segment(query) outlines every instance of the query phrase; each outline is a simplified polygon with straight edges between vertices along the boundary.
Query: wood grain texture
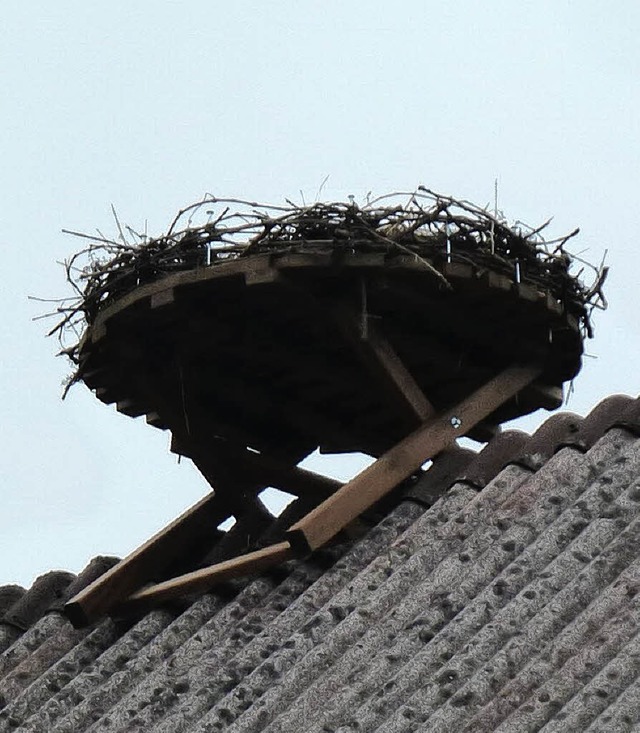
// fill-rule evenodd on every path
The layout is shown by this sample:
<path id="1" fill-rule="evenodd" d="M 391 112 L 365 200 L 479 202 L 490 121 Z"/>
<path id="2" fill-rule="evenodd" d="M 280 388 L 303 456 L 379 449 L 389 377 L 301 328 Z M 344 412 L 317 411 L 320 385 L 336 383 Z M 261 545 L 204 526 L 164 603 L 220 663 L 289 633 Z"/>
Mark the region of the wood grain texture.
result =
<path id="1" fill-rule="evenodd" d="M 129 611 L 142 607 L 183 596 L 190 593 L 206 592 L 215 584 L 235 578 L 258 573 L 292 558 L 293 552 L 289 543 L 285 541 L 217 564 L 182 575 L 170 580 L 143 589 L 133 594 L 122 603 L 118 610 Z"/>
<path id="2" fill-rule="evenodd" d="M 503 372 L 454 407 L 426 423 L 384 454 L 374 463 L 345 485 L 335 494 L 291 527 L 289 533 L 293 547 L 303 550 L 315 550 L 334 537 L 338 532 L 415 471 L 424 463 L 496 409 L 501 403 L 515 395 L 541 373 L 539 367 L 513 367 Z"/>
<path id="3" fill-rule="evenodd" d="M 210 493 L 112 568 L 80 592 L 65 605 L 65 614 L 75 627 L 86 626 L 106 614 L 116 605 L 149 580 L 158 569 L 170 563 L 178 553 L 182 551 L 205 533 L 213 534 L 217 526 L 229 516 L 229 511 L 214 493 Z"/>

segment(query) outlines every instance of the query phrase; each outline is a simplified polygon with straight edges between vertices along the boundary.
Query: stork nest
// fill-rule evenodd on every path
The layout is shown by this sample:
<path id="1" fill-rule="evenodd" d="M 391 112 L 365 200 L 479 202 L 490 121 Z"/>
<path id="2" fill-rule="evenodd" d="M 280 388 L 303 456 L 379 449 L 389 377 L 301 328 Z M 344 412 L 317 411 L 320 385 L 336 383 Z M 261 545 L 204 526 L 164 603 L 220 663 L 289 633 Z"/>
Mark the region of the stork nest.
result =
<path id="1" fill-rule="evenodd" d="M 432 266 L 444 261 L 462 262 L 510 276 L 513 280 L 545 289 L 579 320 L 585 336 L 592 337 L 592 310 L 607 308 L 602 289 L 608 268 L 596 267 L 567 252 L 564 246 L 579 230 L 560 238 L 545 240 L 543 233 L 551 220 L 535 228 L 517 222 L 510 225 L 496 209 L 483 208 L 419 187 L 416 192 L 389 194 L 358 205 L 351 196 L 349 202 L 297 205 L 289 201 L 281 207 L 209 195 L 180 211 L 165 234 L 152 238 L 121 224 L 113 209 L 118 235 L 115 239 L 63 230 L 89 243 L 64 263 L 66 277 L 75 295 L 55 302 L 58 307 L 41 317 L 58 316 L 56 324 L 48 334 L 59 337 L 65 354 L 77 365 L 79 346 L 83 333 L 105 307 L 140 286 L 176 272 L 214 266 L 226 261 L 262 253 L 311 252 L 326 248 L 347 252 L 375 252 L 412 254 L 447 286 L 445 278 Z"/>

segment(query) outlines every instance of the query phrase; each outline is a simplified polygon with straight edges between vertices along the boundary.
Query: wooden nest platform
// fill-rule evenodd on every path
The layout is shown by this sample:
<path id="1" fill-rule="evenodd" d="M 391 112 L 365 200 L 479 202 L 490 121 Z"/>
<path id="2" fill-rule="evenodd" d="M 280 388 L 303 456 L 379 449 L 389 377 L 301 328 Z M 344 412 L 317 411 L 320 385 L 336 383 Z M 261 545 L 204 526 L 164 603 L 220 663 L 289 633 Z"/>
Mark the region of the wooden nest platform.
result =
<path id="1" fill-rule="evenodd" d="M 563 384 L 578 373 L 592 308 L 606 305 L 601 290 L 607 269 L 596 270 L 590 288 L 568 272 L 574 261 L 563 249 L 568 237 L 544 243 L 538 229 L 513 228 L 486 210 L 423 190 L 412 194 L 401 204 L 379 199 L 362 208 L 353 203 L 271 208 L 210 198 L 183 211 L 163 237 L 129 243 L 118 220 L 119 241 L 90 236 L 91 244 L 67 263 L 67 274 L 79 297 L 58 309 L 64 316 L 52 333 L 82 329 L 81 339 L 64 351 L 77 366 L 73 381 L 83 381 L 104 402 L 172 433 L 172 450 L 191 459 L 215 490 L 67 604 L 67 614 L 76 626 L 89 623 L 106 613 L 122 613 L 194 592 L 311 552 L 340 536 L 357 534 L 359 517 L 462 435 L 486 441 L 508 420 L 542 407 L 551 410 L 562 403 Z M 299 462 L 317 448 L 326 452 L 363 452 L 377 458 L 368 468 L 345 484 L 300 468 Z M 299 498 L 265 535 L 260 492 L 271 485 Z M 213 548 L 214 563 L 184 572 L 211 549 L 217 526 L 228 518 L 236 520 L 242 547 Z M 205 209 L 207 223 L 178 230 L 180 218 Z"/>
<path id="2" fill-rule="evenodd" d="M 429 403 L 437 410 L 452 405 L 510 364 L 539 364 L 544 368 L 535 385 L 491 415 L 474 435 L 488 434 L 499 423 L 542 407 L 553 408 L 561 404 L 562 384 L 578 372 L 583 344 L 578 323 L 549 292 L 469 264 L 445 262 L 431 266 L 409 254 L 345 253 L 326 243 L 310 242 L 308 253 L 258 254 L 168 276 L 134 290 L 101 311 L 87 331 L 79 351 L 82 379 L 105 402 L 132 416 L 146 415 L 149 423 L 191 436 L 217 436 L 262 452 L 306 455 L 317 447 L 326 452 L 362 451 L 376 456 L 420 423 Z"/>
<path id="3" fill-rule="evenodd" d="M 510 227 L 498 214 L 421 188 L 410 194 L 397 194 L 368 202 L 363 208 L 351 203 L 271 207 L 230 199 L 208 198 L 181 211 L 165 235 L 151 240 L 130 230 L 131 244 L 117 218 L 119 239 L 81 235 L 91 243 L 67 263 L 67 276 L 78 294 L 53 332 L 84 331 L 81 340 L 65 350 L 77 366 L 73 381 L 83 380 L 104 401 L 131 415 L 147 415 L 148 422 L 183 433 L 233 439 L 254 450 L 287 451 L 302 455 L 318 447 L 327 452 L 360 451 L 376 455 L 422 421 L 429 405 L 437 410 L 453 403 L 506 365 L 537 363 L 543 370 L 534 387 L 507 403 L 471 434 L 486 438 L 498 423 L 542 407 L 559 406 L 564 382 L 573 378 L 580 368 L 583 336 L 591 334 L 590 311 L 604 303 L 601 287 L 607 269 L 596 271 L 591 288 L 569 273 L 575 260 L 563 248 L 571 235 L 549 242 L 542 239 L 543 228 Z M 194 227 L 192 218 L 205 212 L 208 222 Z"/>

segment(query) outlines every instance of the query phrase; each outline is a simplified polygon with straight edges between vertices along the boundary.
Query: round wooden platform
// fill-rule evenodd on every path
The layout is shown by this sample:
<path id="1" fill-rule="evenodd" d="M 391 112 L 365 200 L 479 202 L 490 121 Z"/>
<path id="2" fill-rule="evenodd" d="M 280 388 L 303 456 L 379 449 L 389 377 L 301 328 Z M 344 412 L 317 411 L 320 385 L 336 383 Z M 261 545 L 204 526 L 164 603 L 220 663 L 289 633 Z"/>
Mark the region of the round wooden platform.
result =
<path id="1" fill-rule="evenodd" d="M 572 378 L 581 366 L 582 340 L 577 320 L 548 292 L 466 264 L 444 262 L 437 268 L 452 286 L 448 290 L 426 265 L 415 256 L 332 252 L 254 255 L 172 275 L 141 286 L 102 309 L 87 331 L 80 348 L 80 376 L 101 400 L 130 415 L 146 415 L 150 424 L 170 429 L 183 440 L 204 441 L 217 437 L 277 456 L 303 456 L 318 447 L 327 452 L 361 451 L 377 456 L 421 423 L 420 411 L 430 404 L 437 410 L 453 405 L 511 364 L 540 364 L 544 371 L 538 383 L 502 406 L 474 435 L 487 435 L 491 426 L 541 407 L 558 407 L 563 382 Z"/>

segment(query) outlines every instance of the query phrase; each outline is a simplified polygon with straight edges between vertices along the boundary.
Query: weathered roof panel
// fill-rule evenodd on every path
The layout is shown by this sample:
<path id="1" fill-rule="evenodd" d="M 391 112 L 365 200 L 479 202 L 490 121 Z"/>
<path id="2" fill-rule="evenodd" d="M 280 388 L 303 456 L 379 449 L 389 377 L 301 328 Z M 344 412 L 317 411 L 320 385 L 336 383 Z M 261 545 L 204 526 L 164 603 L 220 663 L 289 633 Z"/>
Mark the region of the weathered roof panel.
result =
<path id="1" fill-rule="evenodd" d="M 59 572 L 28 589 L 0 589 L 6 610 L 0 621 L 0 731 L 128 731 L 337 732 L 474 731 L 631 731 L 640 721 L 640 440 L 635 429 L 639 401 L 616 397 L 606 401 L 587 418 L 550 419 L 530 440 L 517 433 L 498 435 L 476 458 L 463 451 L 446 452 L 416 483 L 402 488 L 397 504 L 358 541 L 328 548 L 249 582 L 226 586 L 185 605 L 157 609 L 136 620 L 106 620 L 91 629 L 74 630 L 60 612 L 61 598 L 95 575 L 95 569 L 80 581 Z"/>

